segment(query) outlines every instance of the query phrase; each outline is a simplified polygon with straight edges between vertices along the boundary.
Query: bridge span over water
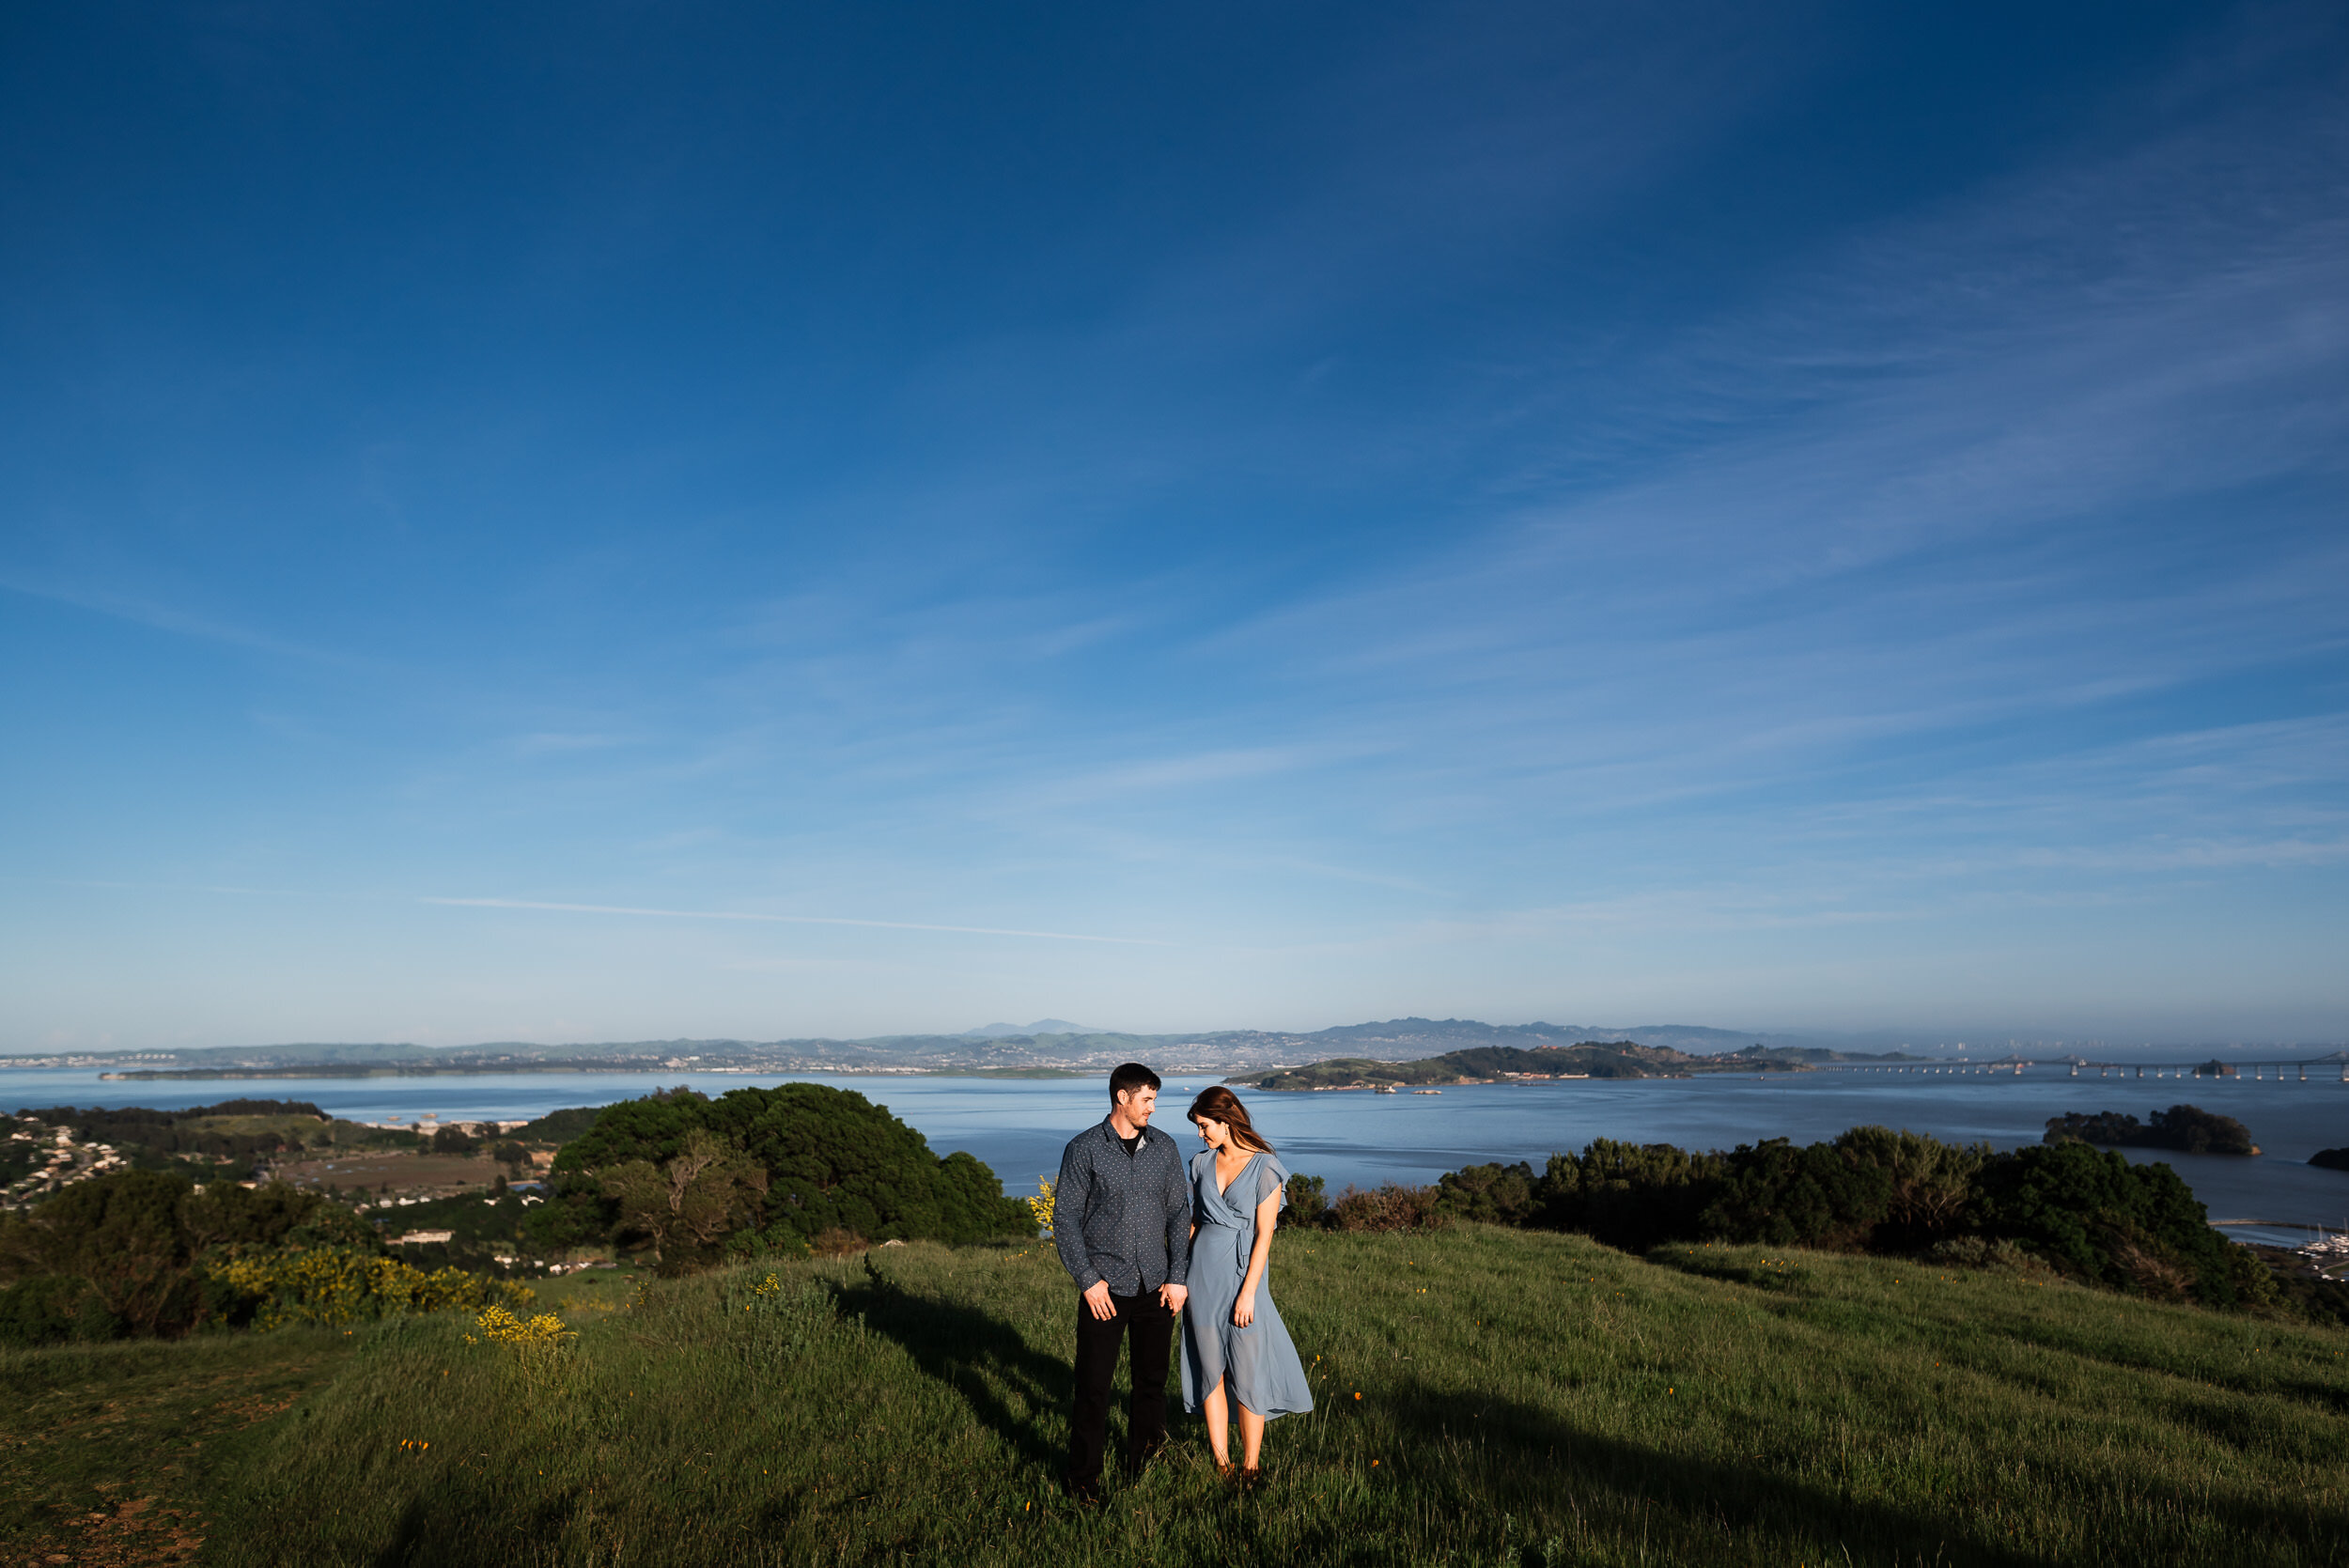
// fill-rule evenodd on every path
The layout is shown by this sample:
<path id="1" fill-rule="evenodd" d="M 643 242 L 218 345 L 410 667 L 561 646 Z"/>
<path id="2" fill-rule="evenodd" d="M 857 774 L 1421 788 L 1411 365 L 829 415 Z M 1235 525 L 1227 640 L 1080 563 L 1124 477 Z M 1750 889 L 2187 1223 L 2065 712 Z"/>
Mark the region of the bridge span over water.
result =
<path id="1" fill-rule="evenodd" d="M 2035 1059 L 2014 1056 L 1981 1062 L 1925 1062 L 1889 1063 L 1828 1063 L 1829 1070 L 1862 1074 L 1966 1077 L 2001 1075 L 2022 1076 L 2028 1069 L 2062 1071 L 2075 1079 L 2091 1074 L 2100 1079 L 2248 1079 L 2254 1081 L 2349 1084 L 2349 1049 L 2319 1057 L 2250 1061 L 2210 1058 L 2199 1062 L 2097 1060 L 2080 1056 Z"/>

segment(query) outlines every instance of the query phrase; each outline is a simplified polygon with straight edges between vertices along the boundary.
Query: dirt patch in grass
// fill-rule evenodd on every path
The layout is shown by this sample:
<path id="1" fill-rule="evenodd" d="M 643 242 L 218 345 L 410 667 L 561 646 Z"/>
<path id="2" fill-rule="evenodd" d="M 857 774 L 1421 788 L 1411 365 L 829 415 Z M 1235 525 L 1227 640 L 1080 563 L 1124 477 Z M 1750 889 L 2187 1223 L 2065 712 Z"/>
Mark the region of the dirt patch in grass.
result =
<path id="1" fill-rule="evenodd" d="M 97 1511 L 83 1516 L 55 1522 L 46 1539 L 21 1543 L 14 1549 L 27 1554 L 8 1560 L 31 1564 L 71 1564 L 101 1568 L 179 1568 L 193 1561 L 204 1540 L 201 1517 L 192 1509 L 165 1504 L 150 1495 L 118 1503 L 112 1512 Z"/>
<path id="2" fill-rule="evenodd" d="M 8 1356 L 0 1368 L 0 1568 L 72 1564 L 104 1568 L 175 1568 L 193 1561 L 208 1534 L 200 1488 L 210 1448 L 222 1438 L 279 1417 L 344 1354 L 319 1337 L 241 1336 L 213 1343 L 76 1346 Z"/>

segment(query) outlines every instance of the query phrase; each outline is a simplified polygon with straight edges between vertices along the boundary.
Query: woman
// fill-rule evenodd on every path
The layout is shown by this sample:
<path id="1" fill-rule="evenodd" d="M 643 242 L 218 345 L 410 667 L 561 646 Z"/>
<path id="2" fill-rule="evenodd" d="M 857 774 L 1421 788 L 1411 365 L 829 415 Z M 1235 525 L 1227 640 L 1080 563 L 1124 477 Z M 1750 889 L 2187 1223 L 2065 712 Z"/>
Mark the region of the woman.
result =
<path id="1" fill-rule="evenodd" d="M 1268 1255 L 1279 1208 L 1285 1203 L 1288 1173 L 1254 1128 L 1243 1105 L 1229 1089 L 1218 1086 L 1203 1091 L 1187 1112 L 1207 1147 L 1191 1161 L 1193 1219 L 1188 1297 L 1184 1310 L 1183 1391 L 1186 1410 L 1205 1415 L 1217 1468 L 1228 1478 L 1235 1476 L 1229 1454 L 1228 1423 L 1237 1402 L 1244 1456 L 1236 1479 L 1246 1485 L 1261 1478 L 1260 1452 L 1266 1421 L 1281 1415 L 1309 1411 L 1313 1405 L 1301 1363 L 1274 1306 L 1268 1285 Z"/>

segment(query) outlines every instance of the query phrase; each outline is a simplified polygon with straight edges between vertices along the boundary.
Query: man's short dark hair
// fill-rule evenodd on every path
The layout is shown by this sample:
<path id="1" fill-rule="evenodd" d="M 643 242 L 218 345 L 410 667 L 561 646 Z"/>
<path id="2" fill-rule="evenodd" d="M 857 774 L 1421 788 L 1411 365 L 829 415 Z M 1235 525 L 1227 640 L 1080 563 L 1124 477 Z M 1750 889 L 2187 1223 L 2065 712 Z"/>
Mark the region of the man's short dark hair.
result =
<path id="1" fill-rule="evenodd" d="M 1110 1078 L 1110 1091 L 1113 1100 L 1118 1096 L 1145 1087 L 1154 1091 L 1160 1088 L 1160 1078 L 1147 1066 L 1135 1063 L 1127 1063 L 1115 1068 Z"/>

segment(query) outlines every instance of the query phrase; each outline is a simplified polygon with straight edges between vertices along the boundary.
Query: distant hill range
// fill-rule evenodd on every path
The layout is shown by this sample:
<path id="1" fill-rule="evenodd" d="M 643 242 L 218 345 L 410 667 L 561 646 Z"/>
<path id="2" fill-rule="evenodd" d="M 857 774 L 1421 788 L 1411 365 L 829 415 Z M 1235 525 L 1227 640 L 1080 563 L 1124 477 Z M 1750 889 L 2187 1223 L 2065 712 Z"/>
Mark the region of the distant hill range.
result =
<path id="1" fill-rule="evenodd" d="M 1700 1073 L 1804 1071 L 1825 1062 L 1917 1060 L 1910 1057 L 1844 1053 L 1823 1048 L 1752 1047 L 1704 1055 L 1623 1039 L 1541 1047 L 1481 1046 L 1403 1063 L 1357 1058 L 1335 1058 L 1254 1076 L 1253 1086 L 1268 1092 L 1416 1086 L 1569 1078 L 1634 1078 L 1686 1077 Z"/>
<path id="2" fill-rule="evenodd" d="M 963 1032 L 957 1038 L 988 1040 L 1026 1036 L 1031 1037 L 1047 1034 L 1065 1035 L 1087 1035 L 1104 1032 L 1063 1019 L 1047 1018 L 1023 1026 L 1005 1023 L 995 1023 Z"/>
<path id="3" fill-rule="evenodd" d="M 1336 1061 L 1409 1066 L 1464 1052 L 1508 1050 L 1529 1053 L 1603 1046 L 1649 1071 L 1741 1070 L 1844 1060 L 1907 1060 L 1851 1054 L 1844 1047 L 1875 1042 L 1744 1032 L 1688 1025 L 1596 1027 L 1547 1024 L 1493 1025 L 1472 1020 L 1411 1017 L 1304 1032 L 1247 1031 L 1148 1035 L 1088 1029 L 1051 1017 L 1025 1026 L 994 1024 L 956 1034 L 916 1034 L 853 1039 L 675 1040 L 549 1046 L 509 1042 L 438 1048 L 405 1043 L 303 1043 L 261 1047 L 115 1053 L 26 1054 L 0 1057 L 0 1069 L 87 1067 L 122 1079 L 237 1079 L 601 1071 L 878 1072 L 959 1071 L 1029 1072 L 1105 1070 L 1125 1060 L 1142 1060 L 1164 1072 L 1246 1074 L 1253 1070 Z"/>

